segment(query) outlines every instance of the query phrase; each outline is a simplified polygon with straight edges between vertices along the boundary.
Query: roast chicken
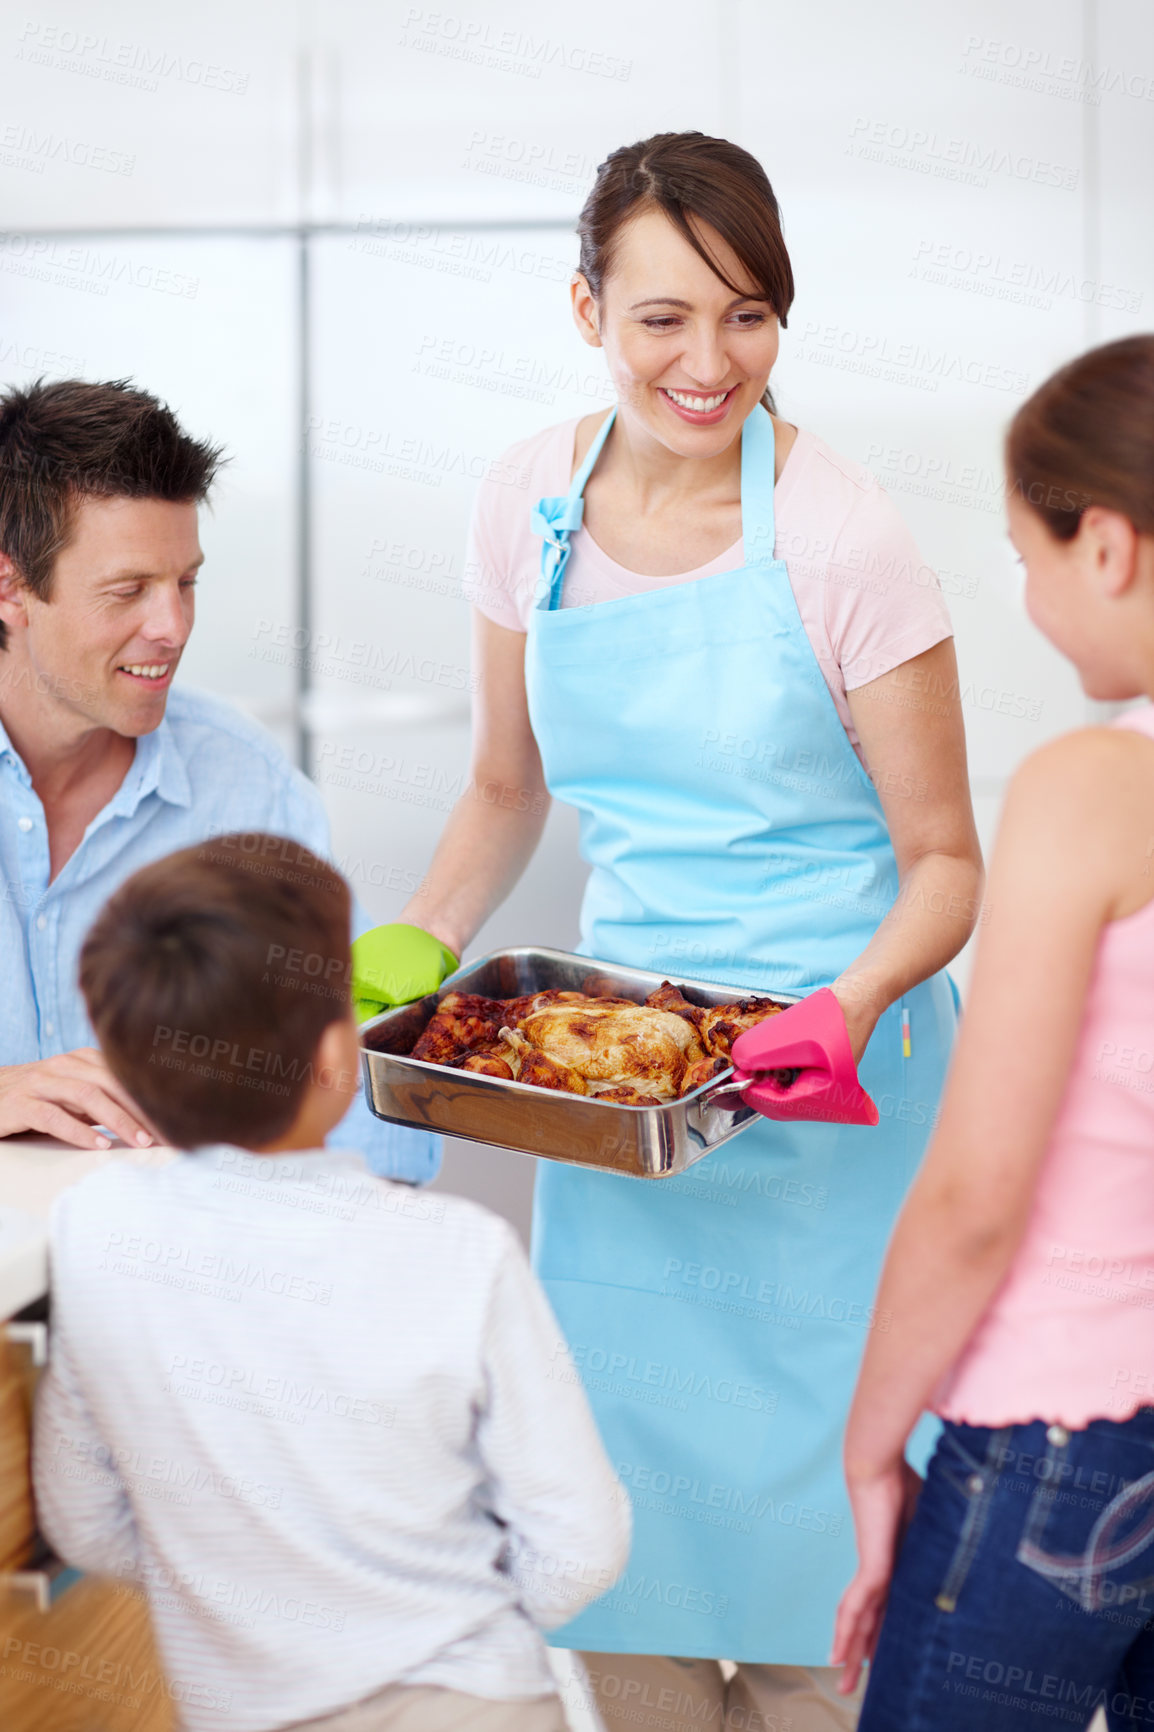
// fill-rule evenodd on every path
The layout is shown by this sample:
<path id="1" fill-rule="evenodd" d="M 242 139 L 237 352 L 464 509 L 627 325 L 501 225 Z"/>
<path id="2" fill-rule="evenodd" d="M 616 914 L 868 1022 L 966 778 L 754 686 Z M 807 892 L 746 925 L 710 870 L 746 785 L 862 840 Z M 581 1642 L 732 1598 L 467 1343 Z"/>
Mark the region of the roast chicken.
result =
<path id="1" fill-rule="evenodd" d="M 411 1056 L 466 1071 L 631 1105 L 655 1106 L 689 1094 L 730 1066 L 730 1049 L 738 1034 L 786 1008 L 772 999 L 749 997 L 716 1007 L 697 1007 L 667 980 L 642 1005 L 623 998 L 552 989 L 503 1001 L 455 991 L 446 994 L 414 1047 Z M 605 984 L 590 978 L 588 986 Z"/>

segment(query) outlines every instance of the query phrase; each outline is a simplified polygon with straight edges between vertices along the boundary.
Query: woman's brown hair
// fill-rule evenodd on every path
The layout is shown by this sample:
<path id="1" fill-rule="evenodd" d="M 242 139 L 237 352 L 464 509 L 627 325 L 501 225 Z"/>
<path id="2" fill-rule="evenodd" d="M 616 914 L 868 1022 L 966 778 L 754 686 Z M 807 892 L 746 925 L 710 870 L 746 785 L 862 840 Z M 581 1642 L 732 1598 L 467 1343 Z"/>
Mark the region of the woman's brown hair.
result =
<path id="1" fill-rule="evenodd" d="M 1057 540 L 1069 540 L 1076 536 L 1084 510 L 1096 504 L 1122 513 L 1140 533 L 1154 533 L 1154 334 L 1128 337 L 1094 349 L 1062 367 L 1023 404 L 1011 423 L 1006 444 L 1008 487 L 1037 513 Z"/>
<path id="2" fill-rule="evenodd" d="M 600 166 L 577 223 L 581 245 L 578 268 L 598 301 L 613 265 L 615 244 L 622 227 L 648 207 L 661 210 L 716 275 L 738 296 L 747 293 L 747 285 L 733 282 L 708 249 L 697 225 L 707 223 L 723 237 L 784 328 L 794 295 L 793 273 L 782 233 L 778 203 L 764 170 L 752 155 L 734 143 L 697 132 L 664 133 L 616 150 Z M 763 400 L 771 410 L 774 404 L 768 390 Z"/>

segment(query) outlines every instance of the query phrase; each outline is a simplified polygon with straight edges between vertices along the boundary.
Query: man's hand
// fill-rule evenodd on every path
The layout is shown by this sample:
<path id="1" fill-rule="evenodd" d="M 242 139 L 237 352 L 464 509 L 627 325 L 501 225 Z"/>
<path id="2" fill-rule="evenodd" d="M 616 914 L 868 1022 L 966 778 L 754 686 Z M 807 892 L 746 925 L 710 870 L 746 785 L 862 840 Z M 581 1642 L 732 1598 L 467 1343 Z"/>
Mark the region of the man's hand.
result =
<path id="1" fill-rule="evenodd" d="M 0 1137 L 28 1131 L 43 1132 L 81 1149 L 104 1150 L 111 1146 L 110 1138 L 95 1128 L 101 1125 L 131 1146 L 148 1147 L 156 1139 L 137 1108 L 114 1079 L 97 1048 L 85 1047 L 48 1059 L 0 1068 Z"/>
<path id="2" fill-rule="evenodd" d="M 845 1668 L 837 1689 L 848 1696 L 855 1689 L 864 1663 L 873 1657 L 885 1610 L 894 1565 L 922 1487 L 922 1480 L 903 1458 L 889 1470 L 869 1480 L 848 1480 L 859 1555 L 858 1571 L 842 1597 L 837 1614 L 831 1664 Z"/>

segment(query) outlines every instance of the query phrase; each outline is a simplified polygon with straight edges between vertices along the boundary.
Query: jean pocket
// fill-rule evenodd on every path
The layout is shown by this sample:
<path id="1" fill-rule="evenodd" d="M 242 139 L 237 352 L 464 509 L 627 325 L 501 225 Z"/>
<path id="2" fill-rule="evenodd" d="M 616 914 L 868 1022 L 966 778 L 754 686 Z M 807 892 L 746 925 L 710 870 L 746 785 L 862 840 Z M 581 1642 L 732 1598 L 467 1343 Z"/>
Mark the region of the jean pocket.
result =
<path id="1" fill-rule="evenodd" d="M 1011 1428 L 976 1433 L 971 1440 L 981 1448 L 981 1454 L 974 1453 L 960 1440 L 957 1426 L 947 1425 L 939 1444 L 933 1467 L 965 1500 L 965 1508 L 953 1553 L 935 1600 L 938 1610 L 953 1613 L 979 1548 L 998 1481 L 998 1468 Z"/>
<path id="2" fill-rule="evenodd" d="M 1110 1471 L 1100 1470 L 1088 1475 L 1089 1490 L 1083 1489 L 1074 1460 L 1070 1433 L 1059 1424 L 1048 1428 L 1046 1457 L 1039 1464 L 1039 1484 L 1032 1497 L 1016 1555 L 1018 1562 L 1051 1583 L 1089 1615 L 1114 1606 L 1139 1624 L 1154 1614 L 1154 1471 L 1149 1470 L 1149 1447 L 1110 1453 Z M 1132 1479 L 1116 1469 L 1127 1461 L 1140 1470 Z M 1086 1434 L 1082 1434 L 1078 1454 L 1086 1452 Z"/>

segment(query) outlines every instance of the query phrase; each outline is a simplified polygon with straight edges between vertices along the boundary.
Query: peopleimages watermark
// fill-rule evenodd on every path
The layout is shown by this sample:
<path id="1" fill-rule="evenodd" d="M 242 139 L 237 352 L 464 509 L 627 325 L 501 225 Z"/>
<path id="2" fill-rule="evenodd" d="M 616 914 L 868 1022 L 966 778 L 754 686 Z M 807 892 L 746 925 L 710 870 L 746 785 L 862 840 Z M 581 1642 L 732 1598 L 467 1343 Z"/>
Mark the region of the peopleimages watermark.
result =
<path id="1" fill-rule="evenodd" d="M 932 128 L 859 116 L 854 120 L 845 152 L 858 158 L 979 187 L 988 187 L 990 174 L 1003 174 L 1012 178 L 1064 190 L 1077 190 L 1080 170 L 1023 152 L 958 137 L 944 136 Z"/>
<path id="2" fill-rule="evenodd" d="M 519 787 L 492 779 L 477 783 L 466 771 L 450 771 L 426 761 L 420 761 L 326 740 L 318 749 L 316 778 L 319 782 L 394 799 L 411 804 L 449 811 L 465 794 L 489 806 L 537 815 L 547 810 L 547 796 L 538 788 Z"/>
<path id="3" fill-rule="evenodd" d="M 362 212 L 357 217 L 348 250 L 481 283 L 491 283 L 495 270 L 519 277 L 566 284 L 573 275 L 572 261 L 552 253 L 543 253 L 520 238 L 451 229 L 437 224 L 421 223 Z"/>
<path id="4" fill-rule="evenodd" d="M 596 161 L 578 152 L 561 148 L 541 140 L 524 140 L 505 133 L 476 129 L 471 136 L 462 166 L 470 171 L 547 190 L 576 195 L 590 185 L 596 174 Z"/>
<path id="5" fill-rule="evenodd" d="M 196 1496 L 208 1496 L 258 1507 L 280 1508 L 284 1488 L 248 1475 L 235 1475 L 213 1466 L 189 1461 L 132 1445 L 111 1446 L 85 1438 L 75 1439 L 58 1438 L 49 1470 L 56 1476 L 114 1487 L 128 1483 L 134 1495 L 188 1507 Z"/>
<path id="6" fill-rule="evenodd" d="M 197 56 L 187 56 L 144 44 L 50 23 L 26 20 L 14 58 L 25 62 L 88 76 L 107 82 L 155 92 L 161 78 L 227 94 L 245 95 L 250 75 Z"/>
<path id="7" fill-rule="evenodd" d="M 995 390 L 1018 393 L 1025 392 L 1030 378 L 1025 372 L 994 361 L 911 339 L 898 340 L 888 334 L 830 322 L 810 321 L 803 327 L 793 359 L 811 364 L 824 365 L 936 393 L 942 382 L 964 383 Z"/>
<path id="8" fill-rule="evenodd" d="M 668 1296 L 679 1296 L 677 1288 L 688 1288 L 698 1293 L 717 1295 L 719 1304 L 740 1300 L 751 1301 L 755 1304 L 781 1307 L 786 1315 L 794 1319 L 824 1320 L 887 1332 L 891 1323 L 890 1314 L 860 1300 L 826 1294 L 773 1279 L 759 1279 L 755 1274 L 673 1257 L 666 1260 L 663 1272 L 665 1285 L 662 1291 Z"/>
<path id="9" fill-rule="evenodd" d="M 482 453 L 476 453 L 416 435 L 397 436 L 392 429 L 374 427 L 333 417 L 311 416 L 308 422 L 306 451 L 312 457 L 437 488 L 446 476 L 475 481 L 484 480 L 525 490 L 528 486 L 528 470 Z"/>
<path id="10" fill-rule="evenodd" d="M 410 5 L 402 23 L 400 45 L 490 69 L 539 80 L 547 66 L 617 81 L 628 81 L 632 71 L 632 62 L 587 46 L 565 43 L 549 37 L 537 37 L 515 27 L 502 28 L 489 20 L 466 17 L 439 9 Z"/>
<path id="11" fill-rule="evenodd" d="M 1135 313 L 1140 310 L 1143 298 L 1142 290 L 1099 281 L 1085 275 L 1075 266 L 1043 264 L 968 245 L 925 238 L 916 243 L 910 274 L 919 280 L 1048 311 L 1058 298 Z"/>
<path id="12" fill-rule="evenodd" d="M 78 241 L 71 243 L 55 237 L 10 231 L 0 233 L 0 268 L 6 272 L 105 297 L 112 286 L 122 285 L 185 299 L 196 299 L 201 279 L 120 254 L 114 254 Z"/>
<path id="13" fill-rule="evenodd" d="M 1047 48 L 977 35 L 968 36 L 959 70 L 967 75 L 1097 106 L 1103 94 L 1115 94 L 1142 101 L 1154 101 L 1154 73 L 1087 60 L 1075 55 L 1062 56 Z"/>
<path id="14" fill-rule="evenodd" d="M 193 1356 L 177 1352 L 170 1359 L 169 1376 L 175 1386 L 192 1385 L 282 1406 L 307 1418 L 312 1415 L 371 1426 L 392 1427 L 396 1419 L 396 1408 L 362 1392 L 327 1387 L 310 1381 L 298 1382 L 293 1378 L 264 1374 L 251 1367 L 234 1365 L 205 1356 Z"/>
<path id="15" fill-rule="evenodd" d="M 1098 1708 L 1109 1709 L 1121 1722 L 1132 1724 L 1140 1718 L 1154 1724 L 1154 1700 L 1119 1690 L 1115 1690 L 1078 1679 L 980 1655 L 951 1651 L 947 1658 L 942 1688 L 1002 1705 L 1026 1708 L 1036 1714 L 1055 1713 L 1061 1704 L 1073 1711 L 1060 1717 L 1084 1729 Z M 1042 1704 L 1055 1704 L 1048 1711 Z"/>
<path id="16" fill-rule="evenodd" d="M 139 1234 L 113 1231 L 106 1236 L 100 1267 L 157 1284 L 222 1298 L 231 1303 L 239 1303 L 248 1290 L 328 1307 L 332 1297 L 332 1285 L 298 1273 L 247 1259 L 238 1262 L 227 1254 Z"/>
<path id="17" fill-rule="evenodd" d="M 777 1497 L 762 1489 L 704 1481 L 694 1475 L 630 1462 L 618 1462 L 615 1467 L 620 1481 L 631 1490 L 633 1505 L 704 1524 L 729 1527 L 752 1534 L 754 1522 L 766 1521 L 815 1533 L 840 1534 L 844 1520 L 844 1513 Z"/>
<path id="18" fill-rule="evenodd" d="M 586 1383 L 602 1377 L 636 1386 L 637 1391 L 657 1391 L 713 1401 L 770 1417 L 777 1411 L 778 1393 L 761 1384 L 728 1376 L 715 1368 L 704 1370 L 670 1361 L 650 1360 L 621 1350 L 583 1342 L 559 1343 L 555 1349 L 549 1377 L 568 1382 L 570 1365 L 575 1366 Z"/>
<path id="19" fill-rule="evenodd" d="M 253 629 L 254 642 L 248 654 L 254 659 L 306 670 L 314 674 L 370 686 L 383 691 L 391 690 L 395 678 L 408 678 L 420 683 L 460 691 L 476 691 L 479 679 L 462 665 L 376 643 L 366 638 L 349 638 L 340 633 L 322 631 L 262 616 Z"/>
<path id="20" fill-rule="evenodd" d="M 87 360 L 83 357 L 0 335 L 0 368 L 16 367 L 34 374 L 44 373 L 73 376 L 87 372 Z M 46 675 L 37 675 L 37 679 L 46 679 Z"/>
<path id="21" fill-rule="evenodd" d="M 227 1081 L 250 1087 L 262 1087 L 266 1079 L 274 1079 L 268 1091 L 286 1097 L 292 1085 L 311 1084 L 349 1094 L 355 1090 L 357 1074 L 327 1066 L 314 1067 L 313 1061 L 263 1047 L 245 1046 L 225 1036 L 210 1037 L 207 1033 L 156 1024 L 149 1062 L 163 1069 L 188 1071 L 218 1081 Z M 347 994 L 347 959 L 329 957 L 328 961 Z M 271 947 L 269 962 L 287 961 L 302 954 L 278 945 Z M 331 985 L 332 974 L 325 978 Z"/>
<path id="22" fill-rule="evenodd" d="M 510 353 L 497 346 L 477 344 L 464 339 L 426 334 L 420 340 L 411 369 L 422 376 L 552 406 L 561 394 L 582 396 L 603 407 L 613 401 L 616 394 L 611 381 L 599 370 L 577 368 L 568 362 Z"/>
<path id="23" fill-rule="evenodd" d="M 42 174 L 50 161 L 128 177 L 134 173 L 136 157 L 104 145 L 49 131 L 40 132 L 33 126 L 12 122 L 0 129 L 0 161 L 5 166 Z"/>

